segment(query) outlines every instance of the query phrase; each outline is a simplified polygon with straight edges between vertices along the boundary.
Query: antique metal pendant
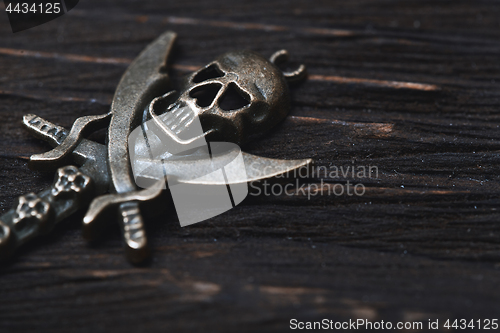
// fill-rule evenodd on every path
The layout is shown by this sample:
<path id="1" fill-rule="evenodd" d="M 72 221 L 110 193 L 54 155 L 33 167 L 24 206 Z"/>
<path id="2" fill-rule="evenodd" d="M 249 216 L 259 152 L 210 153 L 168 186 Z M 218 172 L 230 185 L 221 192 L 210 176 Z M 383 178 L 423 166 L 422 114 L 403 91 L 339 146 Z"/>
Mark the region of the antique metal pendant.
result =
<path id="1" fill-rule="evenodd" d="M 178 183 L 188 183 L 204 186 L 246 183 L 276 176 L 311 164 L 311 160 L 279 160 L 260 157 L 244 153 L 240 154 L 245 175 L 241 178 L 238 174 L 224 175 L 224 181 L 198 175 L 194 177 L 181 177 L 199 173 L 200 165 L 221 165 L 235 158 L 230 149 L 217 155 L 209 149 L 209 158 L 200 156 L 199 150 L 209 146 L 205 142 L 223 141 L 240 145 L 268 131 L 286 116 L 291 106 L 287 81 L 299 80 L 305 76 L 305 68 L 302 64 L 295 72 L 283 72 L 275 65 L 288 59 L 288 53 L 283 50 L 274 54 L 269 61 L 250 51 L 244 51 L 227 53 L 198 71 L 188 76 L 179 94 L 171 90 L 166 65 L 176 36 L 173 32 L 166 32 L 146 48 L 129 67 L 119 83 L 109 113 L 97 116 L 85 116 L 77 119 L 69 131 L 34 115 L 24 115 L 23 124 L 33 135 L 50 143 L 55 148 L 48 152 L 30 156 L 30 167 L 42 170 L 57 170 L 53 185 L 40 193 L 20 196 L 13 208 L 0 217 L 0 257 L 7 258 L 20 246 L 36 236 L 47 233 L 59 222 L 81 208 L 89 207 L 83 222 L 83 236 L 91 241 L 99 234 L 102 226 L 111 215 L 120 222 L 127 258 L 135 264 L 148 257 L 149 253 L 140 204 L 158 197 L 164 188 L 166 178 L 175 176 Z M 108 126 L 107 144 L 103 145 L 84 138 L 86 134 Z M 136 171 L 140 169 L 142 181 L 151 181 L 141 189 Z M 261 167 L 257 170 L 248 166 L 256 162 Z M 164 149 L 160 154 L 155 153 L 155 149 Z M 163 105 L 164 114 L 158 114 Z M 230 94 L 237 97 L 231 101 Z M 195 123 L 201 124 L 197 131 Z"/>

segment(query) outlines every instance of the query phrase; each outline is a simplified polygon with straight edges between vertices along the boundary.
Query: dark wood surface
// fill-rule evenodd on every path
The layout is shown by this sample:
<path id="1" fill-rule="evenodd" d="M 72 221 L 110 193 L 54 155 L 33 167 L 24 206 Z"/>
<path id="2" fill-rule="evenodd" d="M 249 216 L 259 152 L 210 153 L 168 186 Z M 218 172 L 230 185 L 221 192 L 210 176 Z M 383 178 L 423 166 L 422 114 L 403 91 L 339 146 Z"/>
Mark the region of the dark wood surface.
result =
<path id="1" fill-rule="evenodd" d="M 53 175 L 28 170 L 26 158 L 49 148 L 20 127 L 23 114 L 34 113 L 67 127 L 80 115 L 106 113 L 118 81 L 132 59 L 161 32 L 171 29 L 179 34 L 172 72 L 174 81 L 226 51 L 249 48 L 268 56 L 278 49 L 287 48 L 295 61 L 307 64 L 311 78 L 294 89 L 291 116 L 266 137 L 243 148 L 251 153 L 279 158 L 313 158 L 319 166 L 377 165 L 378 179 L 333 178 L 325 173 L 307 180 L 307 184 L 363 183 L 366 187 L 365 196 L 335 196 L 317 192 L 314 185 L 292 196 L 250 197 L 234 210 L 198 224 L 181 229 L 173 212 L 148 220 L 148 236 L 154 251 L 150 265 L 136 268 L 125 261 L 117 228 L 111 228 L 99 243 L 89 246 L 80 235 L 81 214 L 62 222 L 51 235 L 24 247 L 14 259 L 2 265 L 0 279 L 0 332 L 171 332 L 184 331 L 228 332 L 287 331 L 290 320 L 355 319 L 406 321 L 495 318 L 499 316 L 500 252 L 499 206 L 500 138 L 500 7 L 497 1 L 330 1 L 191 1 L 107 1 L 85 0 L 66 16 L 24 32 L 12 34 L 5 14 L 0 15 L 0 212 L 8 211 L 17 196 L 32 191 L 38 192 L 51 183 Z"/>

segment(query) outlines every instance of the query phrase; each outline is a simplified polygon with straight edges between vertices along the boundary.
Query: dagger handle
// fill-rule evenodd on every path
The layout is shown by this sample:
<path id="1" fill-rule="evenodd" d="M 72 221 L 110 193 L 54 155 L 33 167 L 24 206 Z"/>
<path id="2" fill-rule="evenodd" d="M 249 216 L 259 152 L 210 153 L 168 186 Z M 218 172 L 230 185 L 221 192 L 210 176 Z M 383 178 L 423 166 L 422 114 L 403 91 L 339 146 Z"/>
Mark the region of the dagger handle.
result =
<path id="1" fill-rule="evenodd" d="M 121 226 L 125 250 L 127 258 L 131 263 L 138 264 L 144 262 L 150 255 L 150 250 L 148 245 L 146 233 L 145 232 L 143 218 L 141 214 L 138 201 L 131 201 L 120 204 L 118 208 L 119 214 L 120 228 Z"/>
<path id="2" fill-rule="evenodd" d="M 12 255 L 17 248 L 37 236 L 46 234 L 51 231 L 56 224 L 79 209 L 88 204 L 92 196 L 94 187 L 92 179 L 85 171 L 83 167 L 79 169 L 74 166 L 67 166 L 58 169 L 53 184 L 48 188 L 37 194 L 33 193 L 28 193 L 17 198 L 13 207 L 0 217 L 0 259 L 5 259 Z"/>
<path id="3" fill-rule="evenodd" d="M 83 234 L 86 239 L 91 240 L 96 238 L 105 222 L 113 218 L 115 213 L 118 212 L 127 258 L 133 263 L 137 264 L 142 262 L 148 258 L 149 252 L 146 235 L 144 231 L 144 226 L 143 219 L 140 212 L 139 205 L 141 203 L 145 204 L 149 202 L 155 205 L 153 202 L 159 199 L 165 185 L 164 181 L 158 181 L 151 186 L 143 190 L 123 193 L 106 194 L 95 198 L 92 202 L 83 221 Z"/>
<path id="4" fill-rule="evenodd" d="M 31 134 L 37 138 L 48 142 L 51 146 L 55 147 L 61 145 L 66 137 L 67 137 L 68 133 L 63 127 L 56 125 L 38 116 L 33 114 L 28 114 L 23 117 L 23 122 L 24 126 L 28 129 Z"/>

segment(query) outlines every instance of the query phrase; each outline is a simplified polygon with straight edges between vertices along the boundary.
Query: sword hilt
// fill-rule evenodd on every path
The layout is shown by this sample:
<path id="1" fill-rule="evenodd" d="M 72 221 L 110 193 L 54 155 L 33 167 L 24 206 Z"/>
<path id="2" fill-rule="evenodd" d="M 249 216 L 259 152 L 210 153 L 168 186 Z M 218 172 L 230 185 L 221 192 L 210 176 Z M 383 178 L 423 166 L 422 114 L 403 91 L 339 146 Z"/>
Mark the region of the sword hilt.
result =
<path id="1" fill-rule="evenodd" d="M 84 168 L 79 169 L 73 166 L 67 166 L 58 169 L 52 186 L 37 194 L 31 193 L 18 197 L 13 207 L 0 217 L 0 258 L 5 259 L 12 255 L 17 248 L 35 237 L 48 233 L 56 224 L 79 209 L 87 205 L 94 191 L 94 185 L 91 177 L 87 175 Z"/>
<path id="2" fill-rule="evenodd" d="M 61 145 L 65 138 L 67 137 L 68 133 L 63 127 L 54 124 L 36 115 L 32 114 L 28 114 L 23 117 L 23 124 L 31 134 L 37 138 L 48 142 L 51 146 L 55 147 Z"/>
<path id="3" fill-rule="evenodd" d="M 150 257 L 150 252 L 144 227 L 143 217 L 142 217 L 139 206 L 139 202 L 135 201 L 122 203 L 119 207 L 118 210 L 120 217 L 120 226 L 122 230 L 122 233 L 127 259 L 134 264 L 140 264 Z"/>
<path id="4" fill-rule="evenodd" d="M 159 180 L 150 187 L 139 191 L 103 195 L 94 199 L 91 204 L 83 221 L 83 235 L 88 240 L 94 240 L 100 234 L 105 222 L 111 219 L 117 215 L 121 226 L 127 257 L 131 262 L 137 264 L 142 262 L 149 257 L 149 250 L 142 217 L 139 206 L 139 202 L 149 202 L 159 197 L 165 185 L 164 180 Z"/>

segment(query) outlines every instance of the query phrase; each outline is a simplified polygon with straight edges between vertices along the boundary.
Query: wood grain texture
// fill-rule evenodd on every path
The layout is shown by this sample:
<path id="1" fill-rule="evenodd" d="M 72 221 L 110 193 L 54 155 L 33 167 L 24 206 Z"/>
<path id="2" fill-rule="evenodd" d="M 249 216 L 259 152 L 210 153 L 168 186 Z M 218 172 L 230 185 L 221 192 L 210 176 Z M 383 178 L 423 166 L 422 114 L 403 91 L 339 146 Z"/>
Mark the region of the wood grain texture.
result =
<path id="1" fill-rule="evenodd" d="M 307 64 L 311 79 L 293 90 L 293 108 L 289 117 L 268 136 L 243 148 L 251 153 L 276 158 L 314 158 L 318 166 L 377 165 L 379 177 L 357 180 L 347 177 L 333 178 L 325 172 L 301 181 L 305 189 L 292 195 L 250 197 L 233 210 L 202 223 L 180 229 L 171 206 L 163 215 L 148 219 L 148 235 L 154 249 L 154 260 L 146 267 L 133 267 L 125 261 L 117 228 L 110 228 L 99 243 L 88 245 L 79 234 L 82 213 L 60 224 L 52 234 L 25 247 L 14 259 L 0 266 L 0 332 L 159 332 L 174 331 L 247 332 L 288 331 L 290 319 L 308 320 L 360 318 L 389 321 L 467 318 L 494 318 L 498 316 L 500 272 L 499 218 L 500 168 L 500 7 L 496 1 L 390 1 L 386 0 L 240 1 L 107 1 L 85 0 L 66 16 L 24 32 L 11 34 L 5 15 L 0 15 L 0 211 L 8 210 L 17 196 L 49 186 L 53 175 L 28 170 L 27 157 L 47 150 L 48 146 L 31 137 L 20 127 L 23 114 L 34 113 L 68 128 L 78 116 L 107 112 L 117 83 L 129 63 L 147 44 L 167 29 L 179 33 L 172 71 L 174 81 L 231 49 L 252 49 L 268 57 L 277 49 L 288 48 L 294 61 Z M 362 182 L 367 188 L 364 196 L 328 195 L 328 188 L 349 181 Z M 102 141 L 102 131 L 93 137 Z"/>

